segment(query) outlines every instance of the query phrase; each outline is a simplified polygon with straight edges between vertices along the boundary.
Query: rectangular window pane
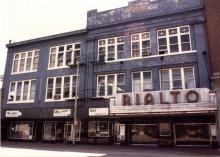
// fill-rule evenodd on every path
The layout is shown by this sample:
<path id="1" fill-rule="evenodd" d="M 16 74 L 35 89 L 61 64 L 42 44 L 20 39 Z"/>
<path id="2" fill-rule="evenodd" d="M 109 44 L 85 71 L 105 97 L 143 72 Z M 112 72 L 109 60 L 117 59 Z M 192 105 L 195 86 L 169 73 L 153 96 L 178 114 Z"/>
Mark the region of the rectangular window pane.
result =
<path id="1" fill-rule="evenodd" d="M 77 76 L 73 76 L 72 79 L 72 97 L 75 97 L 76 95 L 76 88 L 77 82 L 76 84 L 77 78 Z"/>
<path id="2" fill-rule="evenodd" d="M 105 96 L 105 76 L 98 76 L 98 96 Z"/>
<path id="3" fill-rule="evenodd" d="M 24 70 L 25 66 L 25 59 L 21 59 L 20 62 L 20 72 L 23 72 L 25 69 Z"/>
<path id="4" fill-rule="evenodd" d="M 53 97 L 53 84 L 54 80 L 55 79 L 52 78 L 48 79 L 48 83 L 47 94 L 47 99 L 52 99 Z"/>
<path id="5" fill-rule="evenodd" d="M 133 92 L 141 92 L 141 77 L 140 73 L 133 73 L 133 81 L 132 79 L 133 85 Z"/>
<path id="6" fill-rule="evenodd" d="M 162 82 L 161 80 L 162 84 L 162 87 L 161 85 L 162 90 L 170 90 L 170 83 L 169 70 L 162 70 L 161 78 Z"/>
<path id="7" fill-rule="evenodd" d="M 36 82 L 34 79 L 33 81 L 31 81 L 30 95 L 30 100 L 34 100 L 35 98 Z"/>
<path id="8" fill-rule="evenodd" d="M 13 72 L 18 72 L 18 63 L 19 61 L 18 60 L 14 60 L 13 67 Z"/>
<path id="9" fill-rule="evenodd" d="M 117 93 L 124 92 L 125 92 L 125 75 L 123 74 L 118 74 L 117 77 L 117 92 L 116 90 Z"/>
<path id="10" fill-rule="evenodd" d="M 56 78 L 56 85 L 55 92 L 54 99 L 57 100 L 61 99 L 61 88 L 62 78 Z"/>
<path id="11" fill-rule="evenodd" d="M 50 66 L 51 68 L 56 66 L 55 65 L 56 54 L 50 54 Z"/>
<path id="12" fill-rule="evenodd" d="M 105 61 L 105 56 L 106 50 L 105 52 L 105 47 L 99 47 L 99 61 Z"/>
<path id="13" fill-rule="evenodd" d="M 58 59 L 57 66 L 60 67 L 58 66 L 63 66 L 64 60 L 63 61 L 64 57 L 64 53 L 58 53 Z"/>
<path id="14" fill-rule="evenodd" d="M 133 42 L 132 45 L 132 57 L 140 57 L 140 46 L 139 42 Z"/>
<path id="15" fill-rule="evenodd" d="M 34 57 L 33 64 L 33 70 L 37 70 L 38 68 L 38 61 L 39 57 Z"/>
<path id="16" fill-rule="evenodd" d="M 108 46 L 108 61 L 115 60 L 115 46 Z"/>
<path id="17" fill-rule="evenodd" d="M 20 101 L 21 99 L 21 94 L 22 86 L 22 82 L 18 82 L 17 85 L 16 99 L 16 101 Z"/>
<path id="18" fill-rule="evenodd" d="M 27 58 L 26 66 L 26 70 L 28 71 L 32 70 L 31 69 L 32 58 Z"/>
<path id="19" fill-rule="evenodd" d="M 172 73 L 173 83 L 173 88 L 176 89 L 181 89 L 182 87 L 182 82 L 181 73 L 181 69 L 172 69 Z"/>
<path id="20" fill-rule="evenodd" d="M 14 101 L 15 99 L 15 84 L 16 86 L 15 82 L 11 82 L 9 96 L 8 97 L 8 101 Z"/>
<path id="21" fill-rule="evenodd" d="M 63 97 L 65 98 L 69 98 L 70 96 L 70 77 L 65 77 L 64 80 L 64 90 Z"/>
<path id="22" fill-rule="evenodd" d="M 143 72 L 143 91 L 153 90 L 152 89 L 152 79 L 151 72 Z"/>
<path id="23" fill-rule="evenodd" d="M 115 75 L 108 75 L 107 78 L 107 90 L 108 88 L 107 92 L 108 90 L 107 94 L 108 96 L 113 95 L 115 90 L 114 91 L 115 81 Z"/>
<path id="24" fill-rule="evenodd" d="M 196 88 L 194 75 L 193 68 L 185 68 L 184 70 L 185 84 L 185 88 L 187 89 L 192 88 Z"/>
<path id="25" fill-rule="evenodd" d="M 23 100 L 28 100 L 28 93 L 29 85 L 29 81 L 25 81 L 24 83 L 23 92 Z"/>
<path id="26" fill-rule="evenodd" d="M 173 52 L 179 52 L 178 41 L 178 37 L 176 36 L 168 38 L 170 39 L 170 50 L 171 54 Z"/>

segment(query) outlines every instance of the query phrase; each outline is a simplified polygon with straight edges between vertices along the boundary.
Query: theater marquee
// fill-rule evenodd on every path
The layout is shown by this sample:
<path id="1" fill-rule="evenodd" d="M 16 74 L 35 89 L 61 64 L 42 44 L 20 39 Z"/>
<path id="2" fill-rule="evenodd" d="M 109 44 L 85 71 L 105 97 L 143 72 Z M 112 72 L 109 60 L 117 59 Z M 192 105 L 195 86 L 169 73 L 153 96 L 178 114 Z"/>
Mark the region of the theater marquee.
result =
<path id="1" fill-rule="evenodd" d="M 115 105 L 110 106 L 110 113 L 113 114 L 123 114 L 144 113 L 149 113 L 172 112 L 184 112 L 199 111 L 216 110 L 216 104 L 215 106 L 213 95 L 210 95 L 210 90 L 205 88 L 198 88 L 200 89 L 186 90 L 163 91 L 142 92 L 140 93 L 117 93 L 115 101 Z"/>

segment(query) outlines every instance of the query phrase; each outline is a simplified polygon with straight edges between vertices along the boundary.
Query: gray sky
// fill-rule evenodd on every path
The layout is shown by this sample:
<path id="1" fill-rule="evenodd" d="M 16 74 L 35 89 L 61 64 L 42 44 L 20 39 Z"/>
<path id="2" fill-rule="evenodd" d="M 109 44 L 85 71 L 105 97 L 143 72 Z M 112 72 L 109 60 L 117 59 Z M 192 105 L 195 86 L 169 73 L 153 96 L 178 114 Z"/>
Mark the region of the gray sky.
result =
<path id="1" fill-rule="evenodd" d="M 97 9 L 100 11 L 126 6 L 130 0 L 0 0 L 0 33 L 1 31 L 0 40 L 0 75 L 4 74 L 5 63 L 7 54 L 7 50 L 5 46 L 10 39 L 16 42 L 35 38 L 50 35 L 71 31 L 86 28 L 86 18 L 88 10 Z"/>

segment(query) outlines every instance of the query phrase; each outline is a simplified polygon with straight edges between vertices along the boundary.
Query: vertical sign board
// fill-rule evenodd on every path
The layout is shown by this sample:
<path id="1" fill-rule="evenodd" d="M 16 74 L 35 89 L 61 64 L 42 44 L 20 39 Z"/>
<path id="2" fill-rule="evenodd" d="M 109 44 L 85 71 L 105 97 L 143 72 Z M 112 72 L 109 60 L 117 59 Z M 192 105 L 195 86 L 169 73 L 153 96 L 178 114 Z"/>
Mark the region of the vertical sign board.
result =
<path id="1" fill-rule="evenodd" d="M 123 141 L 125 140 L 125 124 L 121 124 L 120 127 L 120 140 Z"/>

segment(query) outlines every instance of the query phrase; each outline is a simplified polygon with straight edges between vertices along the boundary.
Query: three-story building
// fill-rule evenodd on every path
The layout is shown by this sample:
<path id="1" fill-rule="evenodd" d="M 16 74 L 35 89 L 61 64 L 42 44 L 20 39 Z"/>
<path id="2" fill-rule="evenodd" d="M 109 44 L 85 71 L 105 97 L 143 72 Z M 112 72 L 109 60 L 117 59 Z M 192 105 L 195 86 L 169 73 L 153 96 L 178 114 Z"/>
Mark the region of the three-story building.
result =
<path id="1" fill-rule="evenodd" d="M 170 145 L 211 145 L 216 139 L 216 122 L 215 114 L 217 110 L 214 96 L 210 90 L 210 86 L 207 56 L 207 47 L 204 23 L 203 6 L 203 0 L 192 1 L 182 0 L 137 0 L 129 3 L 126 7 L 100 12 L 93 10 L 88 12 L 86 29 L 7 45 L 8 53 L 4 84 L 5 94 L 4 102 L 2 106 L 2 120 L 3 137 L 10 140 L 53 141 L 69 141 L 73 140 L 74 112 L 76 113 L 76 139 L 78 143 L 101 144 L 147 144 Z M 77 100 L 77 110 L 73 111 L 75 102 Z"/>

